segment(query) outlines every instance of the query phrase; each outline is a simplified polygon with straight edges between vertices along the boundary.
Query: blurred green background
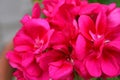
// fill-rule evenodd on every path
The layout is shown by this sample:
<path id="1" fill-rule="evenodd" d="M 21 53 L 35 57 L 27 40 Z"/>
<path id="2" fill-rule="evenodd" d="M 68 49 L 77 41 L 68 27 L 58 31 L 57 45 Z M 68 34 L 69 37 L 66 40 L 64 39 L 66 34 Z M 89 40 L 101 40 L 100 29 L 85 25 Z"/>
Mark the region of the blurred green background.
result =
<path id="1" fill-rule="evenodd" d="M 117 6 L 120 6 L 120 0 L 87 0 L 90 2 L 99 2 L 104 4 L 108 4 L 113 2 L 117 4 Z"/>

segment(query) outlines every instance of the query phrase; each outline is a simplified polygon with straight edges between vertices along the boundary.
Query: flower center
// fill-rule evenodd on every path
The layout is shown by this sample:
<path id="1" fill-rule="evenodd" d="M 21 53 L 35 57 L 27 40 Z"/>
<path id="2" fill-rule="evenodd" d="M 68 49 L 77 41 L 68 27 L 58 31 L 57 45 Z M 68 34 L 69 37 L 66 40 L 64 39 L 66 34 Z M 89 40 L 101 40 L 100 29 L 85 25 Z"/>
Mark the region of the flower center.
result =
<path id="1" fill-rule="evenodd" d="M 98 48 L 96 49 L 100 48 L 101 45 L 105 44 L 110 42 L 110 40 L 105 40 L 105 39 L 104 35 L 101 35 L 93 33 L 91 31 L 89 32 L 93 40 L 92 40 L 94 44 L 93 44 L 95 48 Z"/>
<path id="2" fill-rule="evenodd" d="M 97 57 L 98 59 L 102 54 L 104 45 L 110 42 L 110 40 L 105 40 L 105 39 L 104 35 L 101 35 L 90 32 L 90 34 L 92 38 L 93 46 L 92 44 L 93 47 L 93 49 L 97 54 L 96 53 Z"/>
<path id="3" fill-rule="evenodd" d="M 35 47 L 35 52 L 33 53 L 38 54 L 43 51 L 44 41 L 38 37 L 35 39 L 34 49 Z"/>
<path id="4" fill-rule="evenodd" d="M 100 48 L 100 47 L 103 43 L 104 42 L 104 38 L 105 37 L 101 36 L 98 35 L 96 39 L 94 41 L 94 47 L 96 48 Z"/>

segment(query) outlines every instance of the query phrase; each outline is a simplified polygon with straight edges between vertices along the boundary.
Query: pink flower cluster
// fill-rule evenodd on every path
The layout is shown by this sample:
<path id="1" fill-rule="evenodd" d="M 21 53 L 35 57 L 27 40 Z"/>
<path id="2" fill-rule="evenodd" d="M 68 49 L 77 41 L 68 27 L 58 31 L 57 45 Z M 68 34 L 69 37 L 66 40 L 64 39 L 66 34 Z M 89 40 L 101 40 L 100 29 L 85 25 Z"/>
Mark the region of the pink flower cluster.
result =
<path id="1" fill-rule="evenodd" d="M 21 22 L 23 25 L 14 38 L 13 42 L 14 44 L 14 48 L 11 52 L 10 50 L 7 54 L 7 57 L 11 66 L 16 69 L 14 76 L 16 76 L 18 80 L 74 80 L 75 74 L 75 73 L 86 80 L 88 80 L 92 78 L 96 78 L 100 77 L 104 78 L 113 77 L 120 75 L 120 8 L 117 8 L 115 3 L 114 5 L 114 3 L 107 5 L 102 4 L 98 3 L 88 3 L 87 0 L 43 0 L 43 2 L 44 8 L 40 8 L 38 3 L 35 4 L 32 11 L 32 16 L 28 15 L 26 15 L 22 18 Z M 45 14 L 46 18 L 40 18 L 40 14 L 43 12 Z"/>

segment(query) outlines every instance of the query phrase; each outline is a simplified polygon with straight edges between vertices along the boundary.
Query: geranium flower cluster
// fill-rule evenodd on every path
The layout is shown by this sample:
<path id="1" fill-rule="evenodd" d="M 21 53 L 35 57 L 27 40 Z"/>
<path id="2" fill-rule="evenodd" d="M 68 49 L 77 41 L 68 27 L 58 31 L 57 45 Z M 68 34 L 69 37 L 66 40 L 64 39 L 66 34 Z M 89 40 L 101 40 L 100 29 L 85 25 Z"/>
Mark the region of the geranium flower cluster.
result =
<path id="1" fill-rule="evenodd" d="M 74 80 L 75 76 L 75 73 L 86 80 L 88 80 L 92 78 L 97 78 L 101 77 L 105 79 L 109 77 L 114 77 L 119 76 L 120 72 L 120 8 L 117 8 L 115 3 L 110 4 L 108 5 L 97 3 L 90 3 L 86 0 L 43 0 L 43 8 L 40 8 L 38 3 L 35 4 L 32 11 L 32 16 L 28 15 L 24 16 L 21 21 L 22 25 L 21 29 L 19 30 L 13 40 L 14 48 L 13 50 L 7 53 L 7 57 L 11 66 L 16 69 L 14 76 L 16 76 L 18 80 Z M 40 18 L 41 12 L 42 14 L 43 12 L 46 17 L 44 18 Z"/>

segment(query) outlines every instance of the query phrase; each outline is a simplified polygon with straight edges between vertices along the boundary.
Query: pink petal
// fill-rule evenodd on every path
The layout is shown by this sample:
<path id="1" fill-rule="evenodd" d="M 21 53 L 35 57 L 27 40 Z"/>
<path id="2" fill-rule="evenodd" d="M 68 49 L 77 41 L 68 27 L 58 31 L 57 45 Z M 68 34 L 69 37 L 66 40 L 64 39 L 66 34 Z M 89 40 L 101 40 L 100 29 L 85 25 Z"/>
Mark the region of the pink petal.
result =
<path id="1" fill-rule="evenodd" d="M 103 73 L 111 77 L 117 76 L 119 71 L 119 67 L 117 62 L 115 58 L 113 56 L 109 55 L 108 55 L 102 59 L 101 65 Z"/>
<path id="2" fill-rule="evenodd" d="M 58 50 L 64 53 L 65 54 L 69 54 L 70 53 L 67 46 L 65 45 L 61 45 L 63 44 L 59 45 L 55 45 L 54 44 L 53 49 Z"/>
<path id="3" fill-rule="evenodd" d="M 100 62 L 101 61 L 99 61 L 95 58 L 88 58 L 86 61 L 86 67 L 90 75 L 94 77 L 100 77 L 102 73 L 101 71 Z"/>
<path id="4" fill-rule="evenodd" d="M 49 70 L 49 74 L 52 79 L 59 80 L 59 79 L 62 80 L 64 79 L 65 80 L 68 78 L 66 77 L 71 77 L 71 72 L 72 74 L 73 68 L 72 66 L 69 62 L 65 61 L 56 61 L 58 62 L 54 62 L 50 63 Z"/>
<path id="5" fill-rule="evenodd" d="M 52 36 L 54 32 L 54 30 L 53 29 L 49 30 L 43 37 L 42 40 L 44 40 L 45 45 L 44 43 L 44 48 L 45 50 L 48 46 L 50 42 Z"/>
<path id="6" fill-rule="evenodd" d="M 53 34 L 54 30 L 53 29 L 49 30 L 47 33 L 46 32 L 40 40 L 38 36 L 38 39 L 34 40 L 36 41 L 36 44 L 35 45 L 40 47 L 34 51 L 35 54 L 39 54 L 41 52 L 45 50 L 49 47 L 49 42 L 50 44 L 51 37 Z M 39 44 L 39 41 L 42 41 L 42 44 Z"/>
<path id="7" fill-rule="evenodd" d="M 78 59 L 82 60 L 86 55 L 86 42 L 83 36 L 81 35 L 79 35 L 76 41 L 75 50 L 75 55 L 76 55 Z"/>
<path id="8" fill-rule="evenodd" d="M 79 76 L 81 76 L 86 79 L 89 79 L 90 77 L 90 76 L 85 66 L 84 61 L 75 60 L 74 63 L 74 67 L 77 72 Z"/>
<path id="9" fill-rule="evenodd" d="M 49 51 L 40 56 L 37 57 L 37 61 L 39 64 L 40 68 L 44 71 L 48 70 L 48 64 L 50 63 L 61 59 L 64 58 L 62 54 L 63 53 L 61 53 L 57 51 L 56 51 L 52 50 L 54 51 Z"/>
<path id="10" fill-rule="evenodd" d="M 80 33 L 81 31 L 82 35 L 85 35 L 83 36 L 89 40 L 91 40 L 91 36 L 90 36 L 89 32 L 95 33 L 95 28 L 94 23 L 90 17 L 85 15 L 81 15 L 78 20 L 78 25 L 79 23 Z"/>
<path id="11" fill-rule="evenodd" d="M 108 16 L 108 26 L 111 27 L 118 27 L 116 26 L 120 25 L 120 17 L 119 19 L 120 15 L 120 8 L 117 8 L 113 10 Z"/>
<path id="12" fill-rule="evenodd" d="M 120 44 L 119 46 L 120 42 L 120 38 L 119 35 L 111 41 L 106 45 L 109 49 L 113 50 L 118 51 L 120 52 Z M 113 37 L 112 36 L 112 38 L 113 38 Z"/>
<path id="13" fill-rule="evenodd" d="M 66 38 L 64 34 L 63 35 L 62 31 L 55 31 L 52 36 L 50 42 L 51 46 L 52 45 L 65 44 L 66 42 Z"/>
<path id="14" fill-rule="evenodd" d="M 35 3 L 32 11 L 32 18 L 39 18 L 40 16 L 40 12 L 41 14 L 39 3 Z"/>
<path id="15" fill-rule="evenodd" d="M 106 39 L 111 40 L 109 41 L 114 41 L 115 39 L 115 42 L 117 38 L 119 38 L 120 32 L 120 27 L 118 26 L 114 27 L 109 27 L 107 30 L 107 34 L 105 35 Z M 118 41 L 118 40 L 117 39 L 117 41 Z M 120 40 L 120 39 L 119 39 L 119 40 Z"/>
<path id="16" fill-rule="evenodd" d="M 16 70 L 13 75 L 18 78 L 16 79 L 18 80 L 26 80 L 24 77 L 23 72 L 19 70 Z"/>
<path id="17" fill-rule="evenodd" d="M 52 28 L 54 28 L 58 30 L 64 30 L 62 29 L 66 28 L 66 26 L 69 26 L 69 28 L 72 28 L 68 25 L 73 23 L 73 17 L 71 9 L 72 5 L 69 5 L 65 4 L 67 5 L 62 5 L 54 16 L 54 18 L 47 19 L 51 22 L 49 23 L 52 24 Z M 61 22 L 62 22 L 62 23 L 61 24 Z"/>
<path id="18" fill-rule="evenodd" d="M 28 53 L 24 53 L 24 55 L 22 57 L 22 61 L 21 65 L 25 67 L 27 67 L 34 61 L 34 57 L 33 53 L 29 52 Z"/>
<path id="19" fill-rule="evenodd" d="M 41 71 L 38 65 L 36 64 L 38 63 L 34 63 L 33 61 L 33 63 L 29 65 L 29 66 L 25 68 L 25 70 L 27 73 L 28 75 L 29 73 L 29 76 L 37 77 L 41 75 Z"/>
<path id="20" fill-rule="evenodd" d="M 17 34 L 14 38 L 14 44 L 15 48 L 17 46 L 25 45 L 28 46 L 32 46 L 33 45 L 33 41 L 30 37 L 30 36 L 25 34 L 23 28 L 17 33 Z"/>
<path id="21" fill-rule="evenodd" d="M 31 47 L 30 46 L 26 46 L 22 45 L 24 46 L 20 45 L 22 46 L 18 46 L 13 49 L 18 52 L 22 52 L 31 50 Z"/>
<path id="22" fill-rule="evenodd" d="M 19 68 L 20 69 L 21 68 L 20 63 L 21 65 L 21 58 L 18 54 L 16 51 L 16 53 L 12 51 L 9 51 L 6 56 L 8 60 L 10 65 L 14 68 Z"/>
<path id="23" fill-rule="evenodd" d="M 46 72 L 42 72 L 41 76 L 36 80 L 50 80 L 49 73 L 45 71 Z"/>
<path id="24" fill-rule="evenodd" d="M 56 15 L 57 18 L 63 21 L 68 21 L 68 22 L 73 20 L 73 15 L 71 13 L 72 5 L 69 5 L 65 4 L 67 5 L 62 5 L 59 9 L 58 13 Z"/>
<path id="25" fill-rule="evenodd" d="M 116 3 L 112 3 L 108 5 L 109 11 L 111 11 L 115 9 L 116 7 Z"/>
<path id="26" fill-rule="evenodd" d="M 107 18 L 105 12 L 102 12 L 102 11 L 98 14 L 96 22 L 96 30 L 98 31 L 96 31 L 100 36 L 100 34 L 104 34 L 106 32 L 107 26 Z"/>
<path id="27" fill-rule="evenodd" d="M 80 14 L 89 14 L 96 10 L 99 6 L 99 4 L 97 3 L 93 3 L 91 4 L 83 5 L 83 7 L 81 7 L 81 9 L 79 13 Z M 93 6 L 94 6 L 94 7 L 93 8 Z"/>
<path id="28" fill-rule="evenodd" d="M 81 8 L 79 14 L 97 14 L 101 11 L 102 11 L 106 12 L 108 9 L 105 5 L 102 5 L 98 3 L 89 3 L 91 4 L 83 5 Z"/>
<path id="29" fill-rule="evenodd" d="M 61 5 L 64 5 L 62 4 L 66 1 L 64 0 L 49 0 L 51 1 L 47 0 L 43 0 L 43 3 L 45 8 L 43 10 L 44 14 L 49 17 L 54 16 L 58 10 Z"/>
<path id="30" fill-rule="evenodd" d="M 29 19 L 30 21 L 31 17 L 27 14 L 19 21 L 24 25 Z"/>
<path id="31" fill-rule="evenodd" d="M 40 39 L 49 29 L 50 31 L 50 27 L 48 23 L 45 19 L 39 19 L 41 18 L 37 19 L 33 19 L 29 21 L 25 24 L 23 28 L 24 28 L 26 33 L 34 38 L 38 37 L 39 35 Z M 32 32 L 32 33 L 31 34 L 31 32 Z"/>

